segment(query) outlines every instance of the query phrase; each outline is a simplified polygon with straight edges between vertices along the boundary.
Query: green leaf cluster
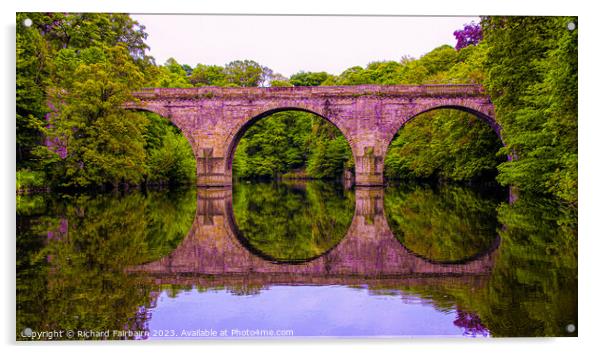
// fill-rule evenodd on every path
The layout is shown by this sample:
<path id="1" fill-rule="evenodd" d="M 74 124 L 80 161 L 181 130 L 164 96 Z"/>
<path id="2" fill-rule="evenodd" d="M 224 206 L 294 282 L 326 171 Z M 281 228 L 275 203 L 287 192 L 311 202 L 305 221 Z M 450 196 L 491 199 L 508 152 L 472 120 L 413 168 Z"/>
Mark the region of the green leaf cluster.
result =
<path id="1" fill-rule="evenodd" d="M 194 180 L 195 165 L 190 146 L 177 130 L 166 121 L 145 113 L 128 111 L 120 108 L 124 102 L 132 100 L 130 93 L 143 86 L 150 86 L 158 80 L 170 87 L 186 85 L 187 81 L 177 81 L 180 74 L 187 72 L 176 61 L 169 61 L 165 66 L 157 67 L 153 59 L 145 54 L 146 48 L 144 27 L 125 14 L 105 14 L 19 13 L 17 31 L 17 135 L 18 169 L 43 171 L 52 186 L 81 188 L 102 186 L 137 185 L 143 183 L 187 183 Z M 27 28 L 22 21 L 31 18 L 33 25 Z"/>
<path id="2" fill-rule="evenodd" d="M 239 233 L 252 250 L 271 260 L 289 262 L 308 260 L 320 256 L 338 244 L 346 234 L 354 214 L 354 193 L 343 191 L 340 185 L 329 184 L 321 181 L 308 181 L 310 182 L 274 183 L 257 183 L 249 184 L 243 183 L 235 185 L 233 193 L 233 211 Z"/>
<path id="3" fill-rule="evenodd" d="M 577 17 L 485 17 L 483 21 L 484 39 L 489 47 L 485 62 L 486 84 L 496 108 L 496 116 L 503 128 L 505 147 L 504 152 L 517 158 L 500 165 L 498 180 L 504 185 L 513 185 L 525 191 L 552 194 L 570 203 L 577 203 L 577 73 L 577 49 L 578 29 L 571 30 L 567 28 L 569 21 L 577 25 Z"/>
<path id="4" fill-rule="evenodd" d="M 443 109 L 425 113 L 419 116 L 400 130 L 391 145 L 385 159 L 385 176 L 390 179 L 410 178 L 417 179 L 436 178 L 457 181 L 469 181 L 477 179 L 488 179 L 495 175 L 496 167 L 505 157 L 495 155 L 502 145 L 495 133 L 491 128 L 474 115 L 456 110 Z"/>
<path id="5" fill-rule="evenodd" d="M 239 142 L 235 154 L 233 164 L 233 173 L 240 178 L 280 178 L 287 174 L 303 178 L 331 179 L 340 178 L 344 170 L 353 167 L 353 160 L 350 147 L 345 138 L 335 126 L 324 119 L 311 113 L 296 111 L 282 111 L 262 119 L 250 126 Z"/>
<path id="6" fill-rule="evenodd" d="M 106 194 L 53 197 L 48 196 L 37 210 L 17 219 L 17 276 L 16 280 L 17 332 L 25 328 L 36 328 L 40 330 L 71 329 L 108 330 L 119 329 L 144 330 L 147 326 L 146 309 L 151 306 L 153 300 L 151 280 L 128 274 L 127 267 L 157 260 L 173 251 L 187 235 L 194 218 L 197 205 L 195 189 L 174 191 L 145 193 L 135 192 L 119 196 Z M 30 204 L 26 199 L 38 199 L 40 195 L 23 197 L 23 203 Z"/>

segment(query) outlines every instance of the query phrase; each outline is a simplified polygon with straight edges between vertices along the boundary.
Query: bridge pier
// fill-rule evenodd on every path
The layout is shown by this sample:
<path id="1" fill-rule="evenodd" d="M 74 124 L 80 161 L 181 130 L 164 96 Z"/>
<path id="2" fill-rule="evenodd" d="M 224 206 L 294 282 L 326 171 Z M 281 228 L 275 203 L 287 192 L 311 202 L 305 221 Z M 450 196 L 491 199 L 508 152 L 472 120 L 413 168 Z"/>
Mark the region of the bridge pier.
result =
<path id="1" fill-rule="evenodd" d="M 356 155 L 355 162 L 355 184 L 358 186 L 380 186 L 384 185 L 384 155 L 382 152 L 377 154 L 373 146 L 365 146 L 360 155 Z"/>
<path id="2" fill-rule="evenodd" d="M 228 149 L 229 137 L 227 133 L 217 127 L 209 121 L 203 121 L 196 124 L 193 131 L 188 135 L 193 135 L 193 139 L 190 139 L 193 150 L 196 160 L 196 183 L 197 187 L 227 187 L 232 186 L 232 165 L 228 158 Z"/>
<path id="3" fill-rule="evenodd" d="M 196 215 L 188 235 L 172 253 L 159 260 L 141 265 L 129 267 L 128 272 L 149 272 L 157 276 L 179 276 L 184 275 L 225 277 L 227 279 L 242 276 L 246 278 L 252 276 L 263 278 L 279 276 L 292 282 L 296 279 L 300 279 L 304 282 L 312 282 L 316 279 L 324 279 L 325 284 L 340 276 L 352 276 L 363 281 L 396 277 L 412 277 L 446 275 L 480 275 L 490 273 L 495 261 L 495 248 L 465 263 L 449 264 L 434 262 L 411 253 L 396 239 L 386 220 L 384 205 L 384 188 L 355 188 L 355 214 L 346 235 L 338 245 L 322 256 L 305 262 L 290 264 L 276 263 L 257 254 L 243 242 L 244 236 L 239 233 L 232 206 L 232 188 L 225 188 L 198 188 L 197 193 L 197 206 Z"/>
<path id="4" fill-rule="evenodd" d="M 217 157 L 213 155 L 214 148 L 210 147 L 202 147 L 196 152 L 197 172 L 197 178 L 196 185 L 199 187 L 224 187 L 232 185 L 232 174 L 228 172 L 223 163 L 224 157 Z"/>
<path id="5" fill-rule="evenodd" d="M 232 178 L 233 176 L 232 169 L 225 166 L 223 162 L 226 158 L 218 157 L 212 157 L 210 149 L 204 148 L 197 155 L 197 174 L 196 185 L 199 187 L 225 187 L 232 186 L 233 182 Z M 356 157 L 355 162 L 355 185 L 368 187 L 373 186 L 384 186 L 384 155 L 374 155 L 373 149 L 365 149 L 364 154 Z"/>
<path id="6" fill-rule="evenodd" d="M 384 160 L 389 143 L 400 128 L 414 117 L 422 113 L 441 108 L 462 110 L 474 114 L 485 121 L 501 137 L 501 129 L 495 120 L 494 108 L 484 89 L 478 85 L 390 85 L 386 86 L 362 85 L 361 86 L 245 88 L 202 87 L 198 88 L 151 88 L 133 93 L 135 100 L 124 103 L 123 108 L 154 112 L 167 118 L 177 126 L 191 143 L 197 162 L 197 187 L 226 187 L 232 185 L 232 158 L 237 145 L 247 129 L 256 121 L 279 111 L 296 110 L 317 114 L 336 126 L 349 142 L 355 159 L 355 184 L 359 186 L 384 186 Z"/>

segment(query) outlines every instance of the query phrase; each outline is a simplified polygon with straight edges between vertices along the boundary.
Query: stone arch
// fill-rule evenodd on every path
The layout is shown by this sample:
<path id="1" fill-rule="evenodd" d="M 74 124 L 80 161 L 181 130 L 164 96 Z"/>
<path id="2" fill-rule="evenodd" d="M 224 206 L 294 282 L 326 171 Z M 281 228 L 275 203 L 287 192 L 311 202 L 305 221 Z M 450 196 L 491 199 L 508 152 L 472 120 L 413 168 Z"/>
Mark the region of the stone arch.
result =
<path id="1" fill-rule="evenodd" d="M 493 131 L 502 145 L 506 146 L 503 138 L 501 126 L 497 122 L 495 118 L 494 108 L 490 101 L 485 102 L 468 100 L 462 100 L 458 103 L 458 99 L 453 98 L 449 99 L 442 98 L 434 102 L 430 102 L 426 104 L 419 104 L 414 108 L 407 111 L 407 114 L 394 121 L 392 127 L 385 132 L 385 150 L 383 160 L 387 156 L 394 138 L 399 131 L 407 124 L 422 114 L 438 110 L 448 109 L 462 111 L 473 115 L 488 125 Z M 513 159 L 512 155 L 507 155 L 507 160 L 510 161 Z M 383 176 L 385 172 L 383 165 Z"/>
<path id="2" fill-rule="evenodd" d="M 197 186 L 226 186 L 232 183 L 231 167 L 233 152 L 246 129 L 256 121 L 271 113 L 290 109 L 310 112 L 320 116 L 336 126 L 343 134 L 352 150 L 355 166 L 355 184 L 365 186 L 384 185 L 384 157 L 393 137 L 402 126 L 419 114 L 438 108 L 451 108 L 463 110 L 475 114 L 484 120 L 501 136 L 499 127 L 495 121 L 493 104 L 480 85 L 393 85 L 389 86 L 363 85 L 357 86 L 264 88 L 221 88 L 215 87 L 193 88 L 148 88 L 132 94 L 136 100 L 122 104 L 124 108 L 148 110 L 169 118 L 185 135 L 193 147 L 197 163 Z"/>
<path id="3" fill-rule="evenodd" d="M 226 146 L 225 163 L 226 173 L 231 176 L 232 172 L 232 164 L 237 146 L 244 135 L 250 127 L 260 120 L 278 112 L 291 111 L 296 111 L 310 113 L 319 117 L 334 125 L 345 138 L 352 151 L 354 159 L 356 158 L 349 132 L 347 132 L 344 125 L 340 124 L 334 115 L 328 114 L 324 110 L 317 107 L 313 107 L 300 104 L 280 104 L 276 103 L 267 105 L 254 111 L 230 133 L 225 142 Z"/>
<path id="4" fill-rule="evenodd" d="M 388 148 L 397 132 L 414 119 L 422 114 L 442 109 L 450 109 L 462 111 L 474 115 L 487 124 L 496 134 L 503 145 L 505 146 L 501 132 L 501 127 L 495 119 L 495 117 L 492 104 L 485 105 L 476 103 L 468 102 L 457 103 L 452 100 L 441 99 L 434 103 L 423 105 L 419 105 L 414 109 L 410 110 L 407 115 L 396 121 L 392 127 L 386 133 L 386 152 L 388 152 Z"/>
<path id="5" fill-rule="evenodd" d="M 185 122 L 180 121 L 174 116 L 170 110 L 170 108 L 163 104 L 154 105 L 144 104 L 127 104 L 122 108 L 133 111 L 154 113 L 168 120 L 172 124 L 178 128 L 182 134 L 188 141 L 193 153 L 193 154 L 197 160 L 197 143 L 194 134 L 193 130 L 188 127 L 184 124 Z"/>
<path id="6" fill-rule="evenodd" d="M 488 125 L 496 135 L 503 146 L 507 146 L 503 139 L 501 126 L 497 122 L 495 118 L 493 105 L 490 102 L 485 104 L 481 102 L 464 101 L 459 103 L 452 99 L 440 99 L 436 102 L 423 105 L 419 105 L 415 108 L 408 111 L 408 114 L 395 121 L 389 130 L 385 132 L 385 158 L 388 153 L 395 136 L 405 125 L 424 113 L 445 109 L 457 110 L 471 114 L 475 116 Z M 508 161 L 512 160 L 512 155 L 507 156 Z"/>

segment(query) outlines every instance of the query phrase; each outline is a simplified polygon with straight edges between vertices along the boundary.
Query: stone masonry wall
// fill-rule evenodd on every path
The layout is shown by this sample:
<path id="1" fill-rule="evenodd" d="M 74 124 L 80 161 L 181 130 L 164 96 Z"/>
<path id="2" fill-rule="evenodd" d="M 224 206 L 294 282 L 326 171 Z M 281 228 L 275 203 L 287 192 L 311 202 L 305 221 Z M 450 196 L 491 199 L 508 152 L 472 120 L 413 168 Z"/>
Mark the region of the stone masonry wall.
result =
<path id="1" fill-rule="evenodd" d="M 151 111 L 166 117 L 179 127 L 190 142 L 197 161 L 197 186 L 227 186 L 232 184 L 232 160 L 237 143 L 247 130 L 255 121 L 278 111 L 294 109 L 312 112 L 326 119 L 339 128 L 350 144 L 355 160 L 355 180 L 357 185 L 363 186 L 382 185 L 384 181 L 384 158 L 390 142 L 400 128 L 418 114 L 439 108 L 455 108 L 475 114 L 489 124 L 501 138 L 500 128 L 495 120 L 493 104 L 480 85 L 424 85 L 420 86 L 402 85 L 381 86 L 377 85 L 359 85 L 361 86 L 249 88 L 230 88 L 212 87 L 190 88 L 152 88 L 133 93 L 136 100 L 125 104 L 125 108 Z"/>

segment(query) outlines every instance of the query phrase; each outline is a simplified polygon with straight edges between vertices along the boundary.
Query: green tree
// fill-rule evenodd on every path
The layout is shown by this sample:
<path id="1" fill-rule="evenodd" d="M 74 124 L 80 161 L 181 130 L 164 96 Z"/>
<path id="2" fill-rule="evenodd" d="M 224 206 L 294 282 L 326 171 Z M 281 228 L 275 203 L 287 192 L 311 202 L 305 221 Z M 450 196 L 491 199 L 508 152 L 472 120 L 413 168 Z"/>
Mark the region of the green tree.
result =
<path id="1" fill-rule="evenodd" d="M 278 73 L 276 73 L 271 75 L 269 85 L 271 87 L 290 87 L 295 86 L 289 82 L 291 81 L 283 75 Z"/>
<path id="2" fill-rule="evenodd" d="M 48 174 L 56 184 L 68 187 L 84 187 L 108 184 L 116 186 L 120 183 L 137 183 L 141 182 L 145 167 L 145 153 L 143 145 L 143 130 L 146 120 L 143 114 L 127 111 L 120 108 L 121 104 L 130 99 L 130 91 L 141 84 L 143 75 L 134 63 L 125 45 L 121 44 L 114 47 L 92 47 L 76 51 L 72 49 L 61 49 L 54 60 L 53 84 L 48 94 L 54 108 L 51 118 L 51 124 L 45 131 L 47 138 L 53 143 L 38 149 L 38 155 L 44 158 Z"/>
<path id="3" fill-rule="evenodd" d="M 371 83 L 368 76 L 363 68 L 359 66 L 354 66 L 354 67 L 347 69 L 340 74 L 335 80 L 336 84 L 341 85 L 356 85 L 367 84 Z"/>
<path id="4" fill-rule="evenodd" d="M 17 146 L 18 168 L 26 168 L 19 173 L 25 183 L 35 176 L 35 186 L 40 183 L 40 176 L 47 176 L 52 185 L 70 187 L 128 184 L 137 184 L 145 180 L 164 182 L 167 175 L 171 184 L 190 180 L 190 160 L 192 155 L 178 130 L 163 129 L 169 125 L 166 120 L 149 120 L 145 114 L 124 111 L 119 108 L 122 103 L 131 99 L 129 93 L 142 86 L 189 87 L 187 67 L 171 59 L 164 66 L 156 67 L 153 58 L 145 54 L 146 48 L 144 27 L 125 14 L 31 13 L 19 13 L 17 35 Z M 148 143 L 146 129 L 164 130 L 166 137 L 155 137 L 161 144 L 157 146 Z M 32 19 L 32 27 L 22 25 L 25 18 Z M 158 171 L 158 166 L 163 166 L 166 170 Z"/>
<path id="5" fill-rule="evenodd" d="M 226 76 L 226 80 L 232 85 L 244 87 L 255 87 L 264 85 L 268 82 L 272 73 L 271 69 L 263 66 L 252 60 L 236 60 L 227 64 L 224 69 Z"/>
<path id="6" fill-rule="evenodd" d="M 223 86 L 227 85 L 225 69 L 223 67 L 215 65 L 208 65 L 198 64 L 193 70 L 189 78 L 190 82 L 196 87 L 203 86 Z"/>
<path id="7" fill-rule="evenodd" d="M 278 177 L 287 172 L 303 167 L 307 158 L 308 150 L 307 138 L 311 128 L 311 118 L 309 114 L 302 112 L 286 111 L 277 113 L 269 117 L 262 119 L 250 127 L 241 140 L 242 149 L 237 149 L 234 160 L 235 173 L 241 177 L 259 178 Z"/>
<path id="8" fill-rule="evenodd" d="M 155 114 L 148 114 L 148 124 L 145 131 L 145 138 L 147 155 L 147 165 L 146 180 L 150 183 L 181 185 L 194 183 L 196 174 L 196 162 L 189 142 L 181 133 L 178 128 L 168 122 L 166 119 Z"/>
<path id="9" fill-rule="evenodd" d="M 110 13 L 57 13 L 25 13 L 25 17 L 32 19 L 33 25 L 44 37 L 48 44 L 56 51 L 63 49 L 82 49 L 95 46 L 107 46 L 112 47 L 122 43 L 135 61 L 149 59 L 144 52 L 149 48 L 144 42 L 147 37 L 144 26 L 135 21 L 128 14 Z"/>
<path id="10" fill-rule="evenodd" d="M 329 78 L 333 78 L 334 76 L 329 74 L 325 72 L 307 72 L 301 71 L 301 72 L 294 74 L 290 77 L 290 83 L 295 86 L 319 86 L 323 83 Z"/>
<path id="11" fill-rule="evenodd" d="M 354 160 L 351 149 L 347 140 L 337 128 L 331 123 L 319 117 L 313 117 L 312 124 L 310 142 L 310 149 L 307 161 L 307 173 L 311 178 L 326 179 L 331 179 L 340 178 L 345 170 L 353 170 Z"/>
<path id="12" fill-rule="evenodd" d="M 30 16 L 26 13 L 17 13 L 16 47 L 16 140 L 17 168 L 30 167 L 35 166 L 31 152 L 35 147 L 43 142 L 42 129 L 45 124 L 45 115 L 49 110 L 46 103 L 46 83 L 45 79 L 48 74 L 48 53 L 50 49 L 39 30 L 35 27 L 26 27 L 22 22 L 27 18 L 31 19 L 36 24 L 40 16 Z"/>
<path id="13" fill-rule="evenodd" d="M 571 203 L 577 203 L 577 29 L 571 31 L 566 28 L 569 22 L 577 23 L 576 17 L 486 17 L 482 22 L 485 40 L 489 48 L 486 58 L 486 84 L 496 108 L 496 117 L 502 126 L 506 145 L 505 153 L 515 155 L 515 159 L 504 163 L 500 166 L 498 180 L 505 185 L 514 185 L 522 190 L 551 193 Z"/>
<path id="14" fill-rule="evenodd" d="M 428 53 L 421 57 L 419 61 L 422 66 L 426 68 L 428 74 L 431 75 L 449 70 L 451 67 L 457 63 L 458 56 L 458 52 L 452 47 L 448 45 L 444 45 L 434 49 Z"/>
<path id="15" fill-rule="evenodd" d="M 182 64 L 181 66 L 182 68 L 185 72 L 187 76 L 190 76 L 192 73 L 193 69 L 190 65 L 186 64 Z"/>
<path id="16" fill-rule="evenodd" d="M 481 178 L 487 178 L 495 175 L 496 167 L 506 157 L 502 156 L 496 157 L 496 153 L 503 146 L 493 130 L 489 126 L 474 115 L 451 109 L 442 109 L 420 115 L 403 127 L 393 141 L 385 158 L 385 175 L 389 178 L 440 178 L 457 181 L 467 181 Z"/>
<path id="17" fill-rule="evenodd" d="M 234 174 L 239 177 L 246 178 L 279 178 L 290 172 L 301 172 L 299 176 L 322 179 L 341 178 L 344 168 L 351 169 L 353 165 L 353 159 L 349 145 L 342 133 L 332 124 L 324 119 L 310 113 L 295 111 L 285 111 L 276 113 L 259 121 L 250 127 L 241 139 L 235 153 L 233 164 Z"/>
<path id="18" fill-rule="evenodd" d="M 174 58 L 169 58 L 166 62 L 160 69 L 160 73 L 158 78 L 156 84 L 161 87 L 174 88 L 183 88 L 192 87 L 186 71 L 184 69 Z"/>

